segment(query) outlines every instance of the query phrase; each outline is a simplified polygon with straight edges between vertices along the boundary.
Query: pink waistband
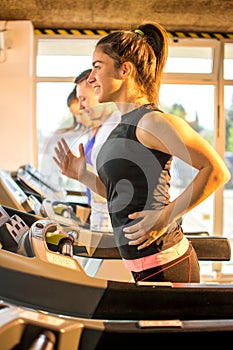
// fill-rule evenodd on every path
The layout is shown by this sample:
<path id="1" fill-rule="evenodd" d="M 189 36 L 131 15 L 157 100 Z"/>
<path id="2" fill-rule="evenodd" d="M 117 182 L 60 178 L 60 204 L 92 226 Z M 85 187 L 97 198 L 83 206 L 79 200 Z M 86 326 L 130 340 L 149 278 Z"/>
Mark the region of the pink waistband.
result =
<path id="1" fill-rule="evenodd" d="M 188 239 L 184 236 L 180 242 L 169 248 L 165 250 L 155 254 L 148 256 L 136 259 L 130 260 L 123 259 L 124 264 L 127 269 L 131 271 L 137 272 L 141 271 L 161 265 L 168 263 L 178 258 L 183 255 L 187 251 L 189 247 L 189 243 Z"/>

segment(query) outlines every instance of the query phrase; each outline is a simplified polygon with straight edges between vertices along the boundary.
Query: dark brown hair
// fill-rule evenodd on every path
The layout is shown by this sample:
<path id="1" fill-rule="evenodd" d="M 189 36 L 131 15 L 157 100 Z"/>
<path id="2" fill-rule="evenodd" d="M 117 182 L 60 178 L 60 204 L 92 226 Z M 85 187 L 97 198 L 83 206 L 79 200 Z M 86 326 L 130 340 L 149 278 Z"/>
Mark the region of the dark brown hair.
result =
<path id="1" fill-rule="evenodd" d="M 162 74 L 167 58 L 168 47 L 166 31 L 162 26 L 156 23 L 148 23 L 138 26 L 134 31 L 124 31 L 122 30 L 113 32 L 100 39 L 96 46 L 100 46 L 104 53 L 110 56 L 115 62 L 115 67 L 118 68 L 125 62 L 129 61 L 135 66 L 135 79 L 142 94 L 146 95 L 150 103 L 152 103 L 158 106 L 159 101 L 159 91 L 161 83 Z"/>
<path id="2" fill-rule="evenodd" d="M 67 99 L 67 106 L 70 107 L 70 106 L 74 101 L 78 101 L 78 99 L 76 95 L 76 85 L 74 88 L 68 96 Z"/>
<path id="3" fill-rule="evenodd" d="M 82 81 L 87 80 L 92 70 L 91 68 L 83 71 L 75 78 L 74 83 L 76 84 L 80 84 Z"/>

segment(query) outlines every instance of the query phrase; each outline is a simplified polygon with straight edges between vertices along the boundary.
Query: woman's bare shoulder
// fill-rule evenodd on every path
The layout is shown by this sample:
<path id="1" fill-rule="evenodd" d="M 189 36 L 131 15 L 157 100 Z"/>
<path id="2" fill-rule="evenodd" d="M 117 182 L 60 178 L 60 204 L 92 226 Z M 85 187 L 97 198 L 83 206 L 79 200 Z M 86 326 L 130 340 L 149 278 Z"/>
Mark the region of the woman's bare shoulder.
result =
<path id="1" fill-rule="evenodd" d="M 171 129 L 183 127 L 181 128 L 190 128 L 189 124 L 183 119 L 182 118 L 172 114 L 160 112 L 161 111 L 152 111 L 150 112 L 145 114 L 138 124 L 138 126 L 145 130 L 149 131 L 154 129 L 154 126 L 158 131 L 161 127 L 162 129 L 166 128 Z"/>

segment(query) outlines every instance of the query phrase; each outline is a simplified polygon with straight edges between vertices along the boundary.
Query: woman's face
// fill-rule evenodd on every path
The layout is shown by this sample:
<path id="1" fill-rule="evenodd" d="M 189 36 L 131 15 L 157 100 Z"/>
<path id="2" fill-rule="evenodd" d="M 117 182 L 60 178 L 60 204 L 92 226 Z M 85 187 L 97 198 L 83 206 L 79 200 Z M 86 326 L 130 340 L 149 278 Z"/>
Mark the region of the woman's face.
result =
<path id="1" fill-rule="evenodd" d="M 122 92 L 122 88 L 124 81 L 121 77 L 120 70 L 121 69 L 117 70 L 114 66 L 114 60 L 109 56 L 104 53 L 103 52 L 100 47 L 97 46 L 94 51 L 93 56 L 93 64 L 92 62 L 93 67 L 92 71 L 88 79 L 88 81 L 92 86 L 94 90 L 99 102 L 121 102 L 123 98 Z"/>

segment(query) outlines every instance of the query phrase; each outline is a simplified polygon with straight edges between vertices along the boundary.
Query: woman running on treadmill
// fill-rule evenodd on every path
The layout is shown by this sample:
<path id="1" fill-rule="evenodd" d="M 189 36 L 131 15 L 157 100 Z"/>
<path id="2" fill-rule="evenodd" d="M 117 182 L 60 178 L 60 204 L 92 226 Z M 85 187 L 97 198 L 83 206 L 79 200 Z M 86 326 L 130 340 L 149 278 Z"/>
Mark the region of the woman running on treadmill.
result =
<path id="1" fill-rule="evenodd" d="M 131 271 L 135 281 L 165 281 L 191 283 L 200 281 L 200 268 L 195 250 L 182 231 L 180 218 L 202 202 L 221 186 L 229 180 L 230 176 L 228 169 L 222 159 L 209 143 L 190 127 L 186 121 L 174 115 L 164 113 L 159 106 L 159 92 L 163 70 L 166 62 L 168 45 L 165 29 L 156 23 L 146 23 L 131 31 L 115 31 L 103 37 L 97 42 L 93 55 L 93 67 L 88 80 L 93 87 L 99 102 L 115 102 L 122 113 L 121 121 L 111 133 L 98 153 L 97 162 L 98 177 L 87 171 L 83 144 L 79 145 L 79 157 L 74 154 L 63 139 L 58 142 L 54 159 L 63 174 L 67 173 L 107 199 L 116 243 L 126 268 Z M 181 194 L 171 201 L 169 192 L 170 184 L 170 172 L 173 156 L 177 157 L 191 166 L 197 169 L 197 174 Z"/>

